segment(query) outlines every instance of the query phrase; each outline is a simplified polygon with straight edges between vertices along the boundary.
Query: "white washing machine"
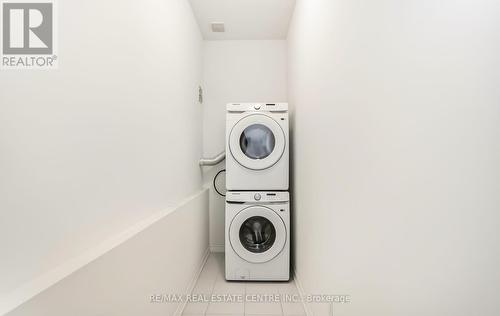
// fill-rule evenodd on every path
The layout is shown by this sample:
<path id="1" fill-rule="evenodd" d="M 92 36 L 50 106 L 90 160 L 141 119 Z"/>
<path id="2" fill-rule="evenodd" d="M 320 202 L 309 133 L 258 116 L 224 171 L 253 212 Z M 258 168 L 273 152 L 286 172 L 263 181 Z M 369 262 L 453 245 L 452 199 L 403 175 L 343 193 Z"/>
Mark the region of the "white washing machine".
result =
<path id="1" fill-rule="evenodd" d="M 249 191 L 234 192 L 228 191 L 226 197 L 225 236 L 225 272 L 226 280 L 282 281 L 289 280 L 290 273 L 289 269 L 290 263 L 290 219 L 289 192 Z"/>
<path id="2" fill-rule="evenodd" d="M 288 103 L 232 103 L 227 105 L 226 134 L 226 186 L 228 190 L 288 190 L 289 184 L 289 136 Z"/>

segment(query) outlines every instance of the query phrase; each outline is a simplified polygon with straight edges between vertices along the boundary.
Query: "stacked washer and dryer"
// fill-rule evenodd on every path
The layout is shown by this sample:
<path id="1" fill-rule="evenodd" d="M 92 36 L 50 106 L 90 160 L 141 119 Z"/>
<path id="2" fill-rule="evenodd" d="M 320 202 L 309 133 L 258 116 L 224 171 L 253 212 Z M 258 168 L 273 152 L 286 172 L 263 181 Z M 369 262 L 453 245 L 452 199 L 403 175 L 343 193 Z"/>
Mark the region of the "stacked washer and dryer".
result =
<path id="1" fill-rule="evenodd" d="M 289 280 L 290 252 L 290 229 L 289 182 L 289 136 L 288 103 L 232 103 L 227 105 L 226 144 L 226 188 L 225 231 L 225 275 L 227 280 L 282 281 Z"/>

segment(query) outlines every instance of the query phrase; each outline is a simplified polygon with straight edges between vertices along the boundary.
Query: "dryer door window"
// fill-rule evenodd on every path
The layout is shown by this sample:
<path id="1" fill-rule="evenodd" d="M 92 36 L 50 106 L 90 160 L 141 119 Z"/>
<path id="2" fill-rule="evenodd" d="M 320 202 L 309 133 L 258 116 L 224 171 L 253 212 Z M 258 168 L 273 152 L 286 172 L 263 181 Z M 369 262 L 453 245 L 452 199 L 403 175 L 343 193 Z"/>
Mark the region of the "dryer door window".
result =
<path id="1" fill-rule="evenodd" d="M 261 263 L 269 261 L 276 257 L 285 247 L 287 240 L 287 230 L 283 221 L 279 215 L 272 209 L 262 206 L 249 206 L 238 213 L 232 220 L 228 231 L 230 244 L 236 254 L 244 260 L 253 263 Z"/>
<path id="2" fill-rule="evenodd" d="M 254 124 L 249 126 L 244 129 L 240 136 L 240 147 L 243 153 L 248 157 L 252 159 L 263 159 L 269 156 L 273 152 L 275 145 L 275 138 L 273 133 L 267 126 L 260 124 Z"/>
<path id="3" fill-rule="evenodd" d="M 239 164 L 246 168 L 254 170 L 263 170 L 269 168 L 278 162 L 281 158 L 285 150 L 286 142 L 285 134 L 280 125 L 272 118 L 263 114 L 252 114 L 243 118 L 234 125 L 230 133 L 229 140 L 229 149 L 232 155 Z"/>

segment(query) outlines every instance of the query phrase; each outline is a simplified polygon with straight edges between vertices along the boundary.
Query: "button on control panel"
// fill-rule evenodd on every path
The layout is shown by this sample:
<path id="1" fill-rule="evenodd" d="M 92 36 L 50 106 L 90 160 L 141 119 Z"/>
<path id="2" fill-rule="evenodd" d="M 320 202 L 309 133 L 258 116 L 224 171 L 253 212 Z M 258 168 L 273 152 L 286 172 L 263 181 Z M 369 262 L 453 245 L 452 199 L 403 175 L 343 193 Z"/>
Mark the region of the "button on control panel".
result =
<path id="1" fill-rule="evenodd" d="M 257 192 L 254 196 L 254 198 L 256 201 L 260 201 L 261 199 L 261 195 L 258 193 Z"/>
<path id="2" fill-rule="evenodd" d="M 258 110 L 262 107 L 261 106 L 260 104 L 256 104 L 255 106 L 254 104 L 254 109 L 257 110 Z"/>

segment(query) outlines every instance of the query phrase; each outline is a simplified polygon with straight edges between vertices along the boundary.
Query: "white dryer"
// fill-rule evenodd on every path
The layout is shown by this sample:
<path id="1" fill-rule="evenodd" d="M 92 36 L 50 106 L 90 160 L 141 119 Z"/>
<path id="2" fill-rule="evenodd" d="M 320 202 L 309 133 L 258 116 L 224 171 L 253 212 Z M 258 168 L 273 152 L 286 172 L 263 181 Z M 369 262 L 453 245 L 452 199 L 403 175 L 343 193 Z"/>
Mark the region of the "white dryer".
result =
<path id="1" fill-rule="evenodd" d="M 228 191 L 226 197 L 225 236 L 225 275 L 227 280 L 281 281 L 289 280 L 290 273 L 289 269 L 290 263 L 290 221 L 289 192 L 244 191 L 238 192 Z"/>
<path id="2" fill-rule="evenodd" d="M 289 184 L 289 136 L 288 103 L 232 103 L 227 105 L 226 134 L 226 186 L 228 190 L 288 190 Z"/>

